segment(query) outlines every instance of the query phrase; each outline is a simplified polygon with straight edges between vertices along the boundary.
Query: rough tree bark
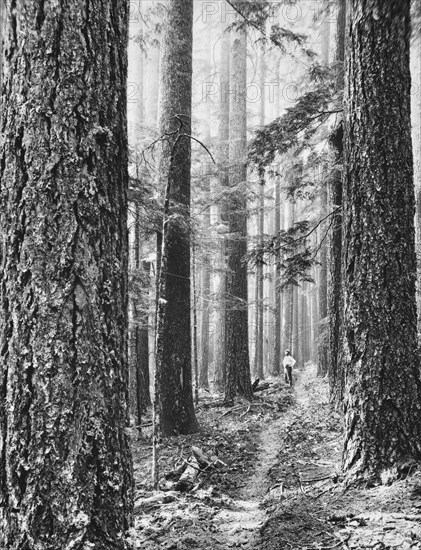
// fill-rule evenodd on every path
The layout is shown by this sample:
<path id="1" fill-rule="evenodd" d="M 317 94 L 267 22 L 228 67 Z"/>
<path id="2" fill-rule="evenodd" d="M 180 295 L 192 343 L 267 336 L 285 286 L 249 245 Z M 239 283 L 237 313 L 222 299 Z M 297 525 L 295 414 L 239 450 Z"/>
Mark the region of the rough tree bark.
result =
<path id="1" fill-rule="evenodd" d="M 344 154 L 345 158 L 344 219 L 344 286 L 344 345 L 345 391 L 344 395 L 345 429 L 343 465 L 350 480 L 377 480 L 382 469 L 397 465 L 401 460 L 420 455 L 421 399 L 415 292 L 416 264 L 414 241 L 414 195 L 410 115 L 409 33 L 410 26 L 409 0 L 390 1 L 378 0 L 350 0 L 347 29 L 346 97 Z"/>
<path id="2" fill-rule="evenodd" d="M 99 548 L 107 550 L 125 549 L 124 534 L 131 522 L 132 496 L 132 466 L 126 433 L 127 411 L 127 183 L 126 87 L 127 3 L 121 0 L 63 1 L 17 0 L 7 8 L 7 42 L 4 71 L 0 157 L 1 201 L 1 228 L 4 252 L 1 265 L 0 386 L 0 547 L 15 550 L 39 548 L 46 550 Z"/>
<path id="3" fill-rule="evenodd" d="M 161 117 L 160 130 L 161 135 L 167 134 L 163 143 L 160 167 L 160 172 L 166 185 L 162 253 L 159 280 L 156 363 L 157 408 L 159 429 L 163 435 L 185 434 L 198 431 L 198 424 L 194 412 L 192 388 L 191 293 L 190 268 L 191 255 L 190 202 L 191 125 L 192 44 L 193 0 L 171 0 L 166 3 L 167 10 L 162 47 Z"/>
<path id="4" fill-rule="evenodd" d="M 230 60 L 231 76 L 230 115 L 230 135 L 229 152 L 230 164 L 229 183 L 231 189 L 235 188 L 236 192 L 230 192 L 227 199 L 229 204 L 228 215 L 228 234 L 226 242 L 228 260 L 227 265 L 226 293 L 228 298 L 225 323 L 226 339 L 226 364 L 227 376 L 225 392 L 225 399 L 230 402 L 236 394 L 252 400 L 248 338 L 248 307 L 247 266 L 243 261 L 247 251 L 247 210 L 245 189 L 247 176 L 246 159 L 246 34 L 243 30 L 235 33 L 231 32 L 231 56 Z"/>

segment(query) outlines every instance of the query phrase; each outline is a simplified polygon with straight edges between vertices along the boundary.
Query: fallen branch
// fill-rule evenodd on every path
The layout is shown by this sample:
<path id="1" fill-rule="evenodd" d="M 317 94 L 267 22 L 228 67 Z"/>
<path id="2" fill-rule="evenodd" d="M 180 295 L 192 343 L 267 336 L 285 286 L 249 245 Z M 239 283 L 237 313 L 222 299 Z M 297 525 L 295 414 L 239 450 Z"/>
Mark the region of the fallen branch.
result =
<path id="1" fill-rule="evenodd" d="M 134 511 L 135 513 L 145 508 L 152 508 L 175 501 L 177 498 L 177 494 L 173 492 L 159 492 L 147 498 L 141 498 L 136 500 L 134 506 Z"/>
<path id="2" fill-rule="evenodd" d="M 175 486 L 175 490 L 180 491 L 189 491 L 194 485 L 194 483 L 201 469 L 197 460 L 193 455 L 187 464 L 187 466 L 176 485 Z"/>
<path id="3" fill-rule="evenodd" d="M 256 387 L 254 388 L 254 392 L 258 392 L 269 388 L 272 385 L 268 382 L 263 382 L 265 383 L 260 384 Z"/>

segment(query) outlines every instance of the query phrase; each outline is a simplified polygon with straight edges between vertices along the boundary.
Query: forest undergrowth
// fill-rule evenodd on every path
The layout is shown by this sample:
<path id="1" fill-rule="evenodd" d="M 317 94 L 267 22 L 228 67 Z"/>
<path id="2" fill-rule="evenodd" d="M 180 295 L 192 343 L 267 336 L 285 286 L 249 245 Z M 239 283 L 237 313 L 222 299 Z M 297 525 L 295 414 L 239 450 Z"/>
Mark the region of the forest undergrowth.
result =
<path id="1" fill-rule="evenodd" d="M 202 394 L 197 413 L 202 429 L 201 433 L 162 440 L 159 452 L 160 479 L 159 490 L 153 492 L 151 478 L 151 435 L 145 427 L 141 438 L 134 442 L 136 491 L 135 498 L 135 524 L 131 536 L 134 548 L 175 550 L 240 548 L 260 550 L 401 549 L 421 549 L 421 470 L 415 469 L 404 479 L 396 480 L 393 471 L 384 480 L 385 484 L 370 488 L 345 488 L 340 474 L 341 426 L 340 417 L 329 406 L 327 382 L 316 377 L 315 366 L 309 364 L 299 373 L 292 390 L 279 377 L 265 382 L 266 389 L 256 392 L 254 402 L 238 402 L 232 407 L 223 406 L 221 396 Z M 180 482 L 180 477 L 189 465 L 194 478 Z M 199 464 L 193 458 L 199 453 Z"/>

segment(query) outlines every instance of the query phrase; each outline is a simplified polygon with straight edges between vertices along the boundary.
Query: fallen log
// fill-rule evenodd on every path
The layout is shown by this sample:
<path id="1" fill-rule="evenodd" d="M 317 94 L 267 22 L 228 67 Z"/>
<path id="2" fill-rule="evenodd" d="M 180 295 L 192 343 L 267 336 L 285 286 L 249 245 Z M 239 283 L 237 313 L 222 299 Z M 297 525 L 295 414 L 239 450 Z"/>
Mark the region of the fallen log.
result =
<path id="1" fill-rule="evenodd" d="M 201 469 L 200 468 L 198 461 L 195 456 L 192 456 L 187 464 L 187 466 L 183 473 L 180 477 L 179 480 L 175 486 L 175 490 L 184 492 L 192 489 L 195 481 Z"/>
<path id="2" fill-rule="evenodd" d="M 191 449 L 194 456 L 198 462 L 201 468 L 207 468 L 211 466 L 213 466 L 213 462 L 211 458 L 207 455 L 199 448 L 195 446 L 192 446 Z"/>

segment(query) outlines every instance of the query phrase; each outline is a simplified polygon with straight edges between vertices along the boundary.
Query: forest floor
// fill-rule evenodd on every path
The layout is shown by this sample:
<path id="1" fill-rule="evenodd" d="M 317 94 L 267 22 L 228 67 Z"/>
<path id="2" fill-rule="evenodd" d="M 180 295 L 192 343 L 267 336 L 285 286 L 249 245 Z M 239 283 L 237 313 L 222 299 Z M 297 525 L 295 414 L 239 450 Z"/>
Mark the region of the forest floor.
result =
<path id="1" fill-rule="evenodd" d="M 329 406 L 326 381 L 316 377 L 313 364 L 298 373 L 293 389 L 287 387 L 281 378 L 271 379 L 268 389 L 257 393 L 253 403 L 241 402 L 231 407 L 221 406 L 221 396 L 201 397 L 197 413 L 202 430 L 199 434 L 169 438 L 162 442 L 159 461 L 161 473 L 160 491 L 153 491 L 151 484 L 151 451 L 150 432 L 134 444 L 136 490 L 135 523 L 131 536 L 134 548 L 149 550 L 227 549 L 236 547 L 251 550 L 403 549 L 421 549 L 421 469 L 415 469 L 404 479 L 397 480 L 392 471 L 383 484 L 367 489 L 345 488 L 340 475 L 341 419 Z M 192 447 L 198 448 L 211 458 L 207 467 L 201 467 L 196 479 L 187 485 L 178 483 L 180 474 L 192 455 Z"/>

